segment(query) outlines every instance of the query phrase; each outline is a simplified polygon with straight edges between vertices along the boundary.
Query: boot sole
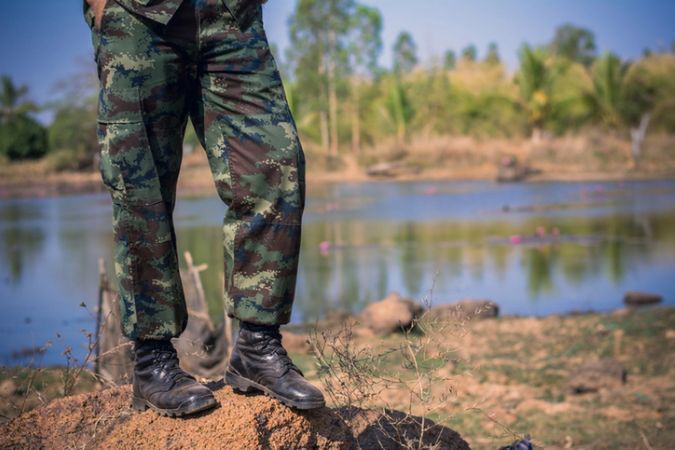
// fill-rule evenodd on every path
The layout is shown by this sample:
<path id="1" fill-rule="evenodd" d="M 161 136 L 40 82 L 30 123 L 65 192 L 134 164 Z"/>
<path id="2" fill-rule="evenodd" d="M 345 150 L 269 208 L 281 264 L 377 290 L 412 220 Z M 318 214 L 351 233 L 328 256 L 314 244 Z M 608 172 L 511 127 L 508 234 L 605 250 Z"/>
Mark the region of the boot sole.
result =
<path id="1" fill-rule="evenodd" d="M 170 417 L 181 417 L 191 415 L 211 409 L 218 406 L 218 402 L 213 397 L 209 396 L 201 397 L 195 400 L 185 403 L 174 409 L 170 409 L 160 408 L 143 398 L 134 395 L 132 398 L 132 406 L 135 411 L 144 411 L 149 408 L 151 409 L 160 415 Z"/>
<path id="2" fill-rule="evenodd" d="M 229 385 L 236 391 L 242 393 L 247 393 L 253 391 L 260 391 L 271 397 L 276 399 L 287 406 L 297 409 L 306 410 L 321 408 L 325 406 L 325 401 L 298 401 L 287 398 L 260 384 L 227 370 L 225 376 L 225 382 Z"/>

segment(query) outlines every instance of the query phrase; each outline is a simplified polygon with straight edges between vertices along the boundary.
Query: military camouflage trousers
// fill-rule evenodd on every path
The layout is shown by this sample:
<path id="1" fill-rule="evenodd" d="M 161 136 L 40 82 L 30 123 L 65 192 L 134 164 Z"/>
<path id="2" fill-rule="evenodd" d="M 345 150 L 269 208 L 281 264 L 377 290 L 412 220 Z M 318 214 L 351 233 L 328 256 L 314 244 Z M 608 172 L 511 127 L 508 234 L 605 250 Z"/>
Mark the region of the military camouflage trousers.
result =
<path id="1" fill-rule="evenodd" d="M 173 217 L 185 128 L 189 116 L 207 155 L 219 197 L 228 206 L 223 223 L 225 303 L 227 314 L 240 320 L 261 324 L 281 324 L 289 322 L 296 281 L 304 195 L 304 157 L 275 62 L 268 47 L 259 4 L 249 23 L 238 22 L 221 0 L 185 0 L 166 26 L 135 14 L 113 0 L 108 0 L 98 28 L 89 10 L 85 13 L 91 27 L 100 84 L 98 131 L 100 146 L 100 169 L 104 183 L 112 195 L 115 271 L 120 295 L 124 334 L 133 339 L 165 339 L 179 335 L 186 325 L 187 313 L 180 277 Z"/>

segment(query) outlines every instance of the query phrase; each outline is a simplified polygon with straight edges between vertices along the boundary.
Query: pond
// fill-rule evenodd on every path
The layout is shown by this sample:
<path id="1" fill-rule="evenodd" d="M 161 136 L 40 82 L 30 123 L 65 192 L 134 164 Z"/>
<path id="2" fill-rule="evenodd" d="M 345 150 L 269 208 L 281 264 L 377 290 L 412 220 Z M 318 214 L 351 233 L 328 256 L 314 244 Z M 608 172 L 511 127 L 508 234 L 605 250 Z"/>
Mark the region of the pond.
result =
<path id="1" fill-rule="evenodd" d="M 542 315 L 586 311 L 606 311 L 622 306 L 623 293 L 633 289 L 663 294 L 665 304 L 675 305 L 675 181 L 659 181 L 498 184 L 484 181 L 338 183 L 310 188 L 304 220 L 301 262 L 293 322 L 313 321 L 333 309 L 357 311 L 394 290 L 405 296 L 436 305 L 464 298 L 492 299 L 499 304 L 501 314 Z M 65 364 L 64 348 L 71 346 L 75 355 L 81 357 L 86 340 L 83 333 L 94 329 L 98 284 L 98 258 L 103 257 L 110 269 L 112 246 L 110 226 L 111 206 L 107 193 L 48 198 L 0 200 L 0 357 L 0 364 Z M 202 275 L 211 315 L 222 321 L 222 265 L 221 224 L 225 208 L 217 198 L 179 199 L 175 215 L 180 254 L 189 249 L 196 264 L 209 264 Z M 31 350 L 51 342 L 49 349 L 42 355 L 31 354 Z"/>

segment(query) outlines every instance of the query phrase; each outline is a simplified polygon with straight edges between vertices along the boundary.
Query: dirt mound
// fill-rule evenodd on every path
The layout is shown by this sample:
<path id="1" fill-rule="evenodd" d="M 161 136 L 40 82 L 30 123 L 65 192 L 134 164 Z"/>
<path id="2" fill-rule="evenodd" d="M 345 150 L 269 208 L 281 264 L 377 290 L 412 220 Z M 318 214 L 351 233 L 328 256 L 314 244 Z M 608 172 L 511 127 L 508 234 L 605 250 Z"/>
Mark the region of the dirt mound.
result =
<path id="1" fill-rule="evenodd" d="M 353 408 L 332 409 L 328 408 L 306 412 L 297 412 L 270 398 L 260 395 L 237 395 L 227 386 L 218 388 L 215 394 L 222 406 L 212 411 L 192 418 L 176 419 L 161 417 L 151 411 L 137 412 L 130 409 L 130 386 L 125 386 L 61 399 L 22 415 L 0 427 L 0 448 L 63 448 L 168 449 L 172 448 L 227 449 L 302 449 L 405 448 L 406 443 L 423 443 L 423 447 L 450 449 L 468 449 L 466 442 L 455 432 L 432 422 L 393 411 L 372 411 Z"/>

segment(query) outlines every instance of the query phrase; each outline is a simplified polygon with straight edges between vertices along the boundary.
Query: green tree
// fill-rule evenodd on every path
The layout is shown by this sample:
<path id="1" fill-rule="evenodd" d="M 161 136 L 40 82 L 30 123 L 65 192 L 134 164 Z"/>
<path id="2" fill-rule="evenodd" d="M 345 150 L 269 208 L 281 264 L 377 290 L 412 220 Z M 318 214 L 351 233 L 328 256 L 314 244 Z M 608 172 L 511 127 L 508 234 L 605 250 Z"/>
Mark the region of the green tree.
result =
<path id="1" fill-rule="evenodd" d="M 338 84 L 348 71 L 348 59 L 349 39 L 357 4 L 352 0 L 300 0 L 289 22 L 290 40 L 289 62 L 293 65 L 296 83 L 303 86 L 302 92 L 304 98 L 297 101 L 305 100 L 310 111 L 318 114 L 323 149 L 332 156 L 336 156 L 338 151 Z"/>
<path id="2" fill-rule="evenodd" d="M 443 65 L 446 71 L 447 70 L 452 70 L 455 68 L 456 64 L 456 55 L 454 51 L 450 49 L 445 51 L 444 57 L 444 61 Z"/>
<path id="3" fill-rule="evenodd" d="M 362 5 L 357 5 L 352 24 L 352 36 L 350 40 L 350 68 L 352 75 L 350 86 L 351 98 L 350 106 L 351 126 L 351 143 L 352 151 L 359 152 L 361 147 L 361 120 L 362 110 L 361 93 L 365 81 L 370 81 L 378 74 L 378 59 L 382 50 L 382 41 L 381 37 L 382 25 L 382 17 L 378 9 Z"/>
<path id="4" fill-rule="evenodd" d="M 642 144 L 649 126 L 671 133 L 675 131 L 675 118 L 672 112 L 675 108 L 675 55 L 666 53 L 653 55 L 633 63 L 626 72 L 623 82 L 623 100 L 622 115 L 623 119 L 630 129 L 631 144 L 631 157 L 635 167 L 639 166 L 642 150 Z"/>
<path id="5" fill-rule="evenodd" d="M 11 116 L 5 117 L 0 124 L 0 155 L 4 155 L 11 160 L 30 159 L 40 158 L 47 152 L 47 134 L 44 127 L 26 114 L 14 114 Z"/>
<path id="6" fill-rule="evenodd" d="M 605 53 L 602 57 L 598 58 L 592 68 L 592 89 L 587 96 L 593 116 L 600 120 L 609 128 L 616 129 L 623 124 L 622 115 L 624 104 L 624 98 L 623 91 L 626 68 L 615 54 L 609 53 Z"/>
<path id="7" fill-rule="evenodd" d="M 99 83 L 95 73 L 91 71 L 89 63 L 82 62 L 78 70 L 69 77 L 58 82 L 54 88 L 60 93 L 60 99 L 47 105 L 54 113 L 54 118 L 48 129 L 49 153 L 46 158 L 51 169 L 60 170 L 80 170 L 89 169 L 96 165 L 98 153 L 98 143 L 96 134 L 97 122 L 98 91 Z"/>
<path id="8" fill-rule="evenodd" d="M 359 76 L 368 77 L 374 76 L 378 71 L 378 59 L 381 54 L 383 45 L 381 36 L 382 28 L 382 16 L 378 9 L 356 3 L 356 5 L 350 26 L 351 35 L 349 42 L 350 70 Z"/>
<path id="9" fill-rule="evenodd" d="M 496 65 L 501 62 L 498 50 L 498 47 L 496 43 L 493 42 L 489 44 L 486 56 L 485 57 L 485 63 L 492 65 Z"/>
<path id="10" fill-rule="evenodd" d="M 657 126 L 671 132 L 675 129 L 675 121 L 672 117 L 672 111 L 675 107 L 675 100 L 672 93 L 675 92 L 675 56 L 668 54 L 651 55 L 630 65 L 622 63 L 618 56 L 608 52 L 596 60 L 592 70 L 592 89 L 586 94 L 593 120 L 598 120 L 611 130 L 618 131 L 628 127 L 632 143 L 630 156 L 635 167 L 639 165 L 642 149 L 642 144 L 649 126 L 653 123 Z"/>
<path id="11" fill-rule="evenodd" d="M 461 64 L 451 75 L 451 97 L 441 97 L 447 105 L 445 108 L 450 114 L 445 116 L 446 132 L 476 136 L 511 136 L 515 134 L 521 134 L 526 127 L 523 118 L 524 114 L 518 108 L 518 94 L 512 79 L 506 75 L 504 68 L 501 64 Z M 435 98 L 440 95 L 437 94 L 431 97 Z"/>
<path id="12" fill-rule="evenodd" d="M 539 140 L 544 127 L 552 112 L 552 99 L 553 89 L 556 72 L 547 56 L 546 52 L 541 49 L 533 49 L 525 43 L 520 52 L 520 67 L 516 75 L 516 81 L 519 86 L 522 104 L 527 114 L 533 140 Z"/>
<path id="13" fill-rule="evenodd" d="M 414 112 L 414 118 L 407 127 L 409 130 L 425 134 L 438 133 L 447 133 L 452 124 L 449 119 L 449 110 L 453 104 L 451 99 L 452 91 L 448 72 L 433 66 L 430 70 L 417 72 L 406 80 L 408 84 L 407 91 L 403 93 L 410 102 L 409 110 Z M 413 119 L 412 114 L 409 119 Z"/>
<path id="14" fill-rule="evenodd" d="M 72 105 L 62 105 L 56 112 L 53 121 L 49 127 L 48 134 L 50 153 L 49 158 L 53 168 L 59 170 L 81 170 L 93 167 L 95 156 L 98 150 L 98 144 L 96 134 L 97 123 L 96 118 L 96 112 L 93 107 L 88 107 Z"/>
<path id="15" fill-rule="evenodd" d="M 413 111 L 411 103 L 401 82 L 398 77 L 394 77 L 387 90 L 387 95 L 385 105 L 388 117 L 395 126 L 397 141 L 402 144 L 408 136 L 409 126 L 413 116 Z"/>
<path id="16" fill-rule="evenodd" d="M 558 27 L 553 38 L 548 47 L 554 55 L 564 57 L 572 61 L 578 62 L 588 67 L 591 65 L 596 56 L 596 51 L 595 36 L 590 30 L 567 23 Z"/>
<path id="17" fill-rule="evenodd" d="M 626 72 L 624 82 L 624 105 L 622 114 L 628 126 L 634 127 L 642 121 L 645 114 L 650 114 L 654 128 L 670 133 L 675 132 L 675 115 L 672 113 L 675 109 L 675 54 L 664 53 L 652 55 L 648 58 L 641 59 L 630 65 Z"/>
<path id="18" fill-rule="evenodd" d="M 0 121 L 8 120 L 14 117 L 38 111 L 38 107 L 32 102 L 25 99 L 29 90 L 26 85 L 16 86 L 12 81 L 10 77 L 4 74 L 0 78 L 2 86 L 0 92 Z"/>
<path id="19" fill-rule="evenodd" d="M 471 44 L 467 46 L 462 50 L 462 59 L 468 61 L 475 62 L 477 59 L 477 50 L 475 45 Z"/>
<path id="20" fill-rule="evenodd" d="M 28 86 L 16 86 L 9 76 L 3 75 L 0 79 L 2 85 L 0 92 L 0 154 L 12 160 L 32 158 L 38 158 L 44 155 L 47 150 L 46 132 L 43 126 L 27 114 L 39 110 L 33 102 L 26 100 Z"/>
<path id="21" fill-rule="evenodd" d="M 394 72 L 398 74 L 405 74 L 411 72 L 412 70 L 418 62 L 417 53 L 417 47 L 410 33 L 402 30 L 397 37 L 393 49 L 393 60 Z"/>

